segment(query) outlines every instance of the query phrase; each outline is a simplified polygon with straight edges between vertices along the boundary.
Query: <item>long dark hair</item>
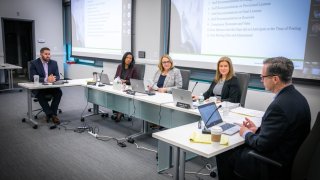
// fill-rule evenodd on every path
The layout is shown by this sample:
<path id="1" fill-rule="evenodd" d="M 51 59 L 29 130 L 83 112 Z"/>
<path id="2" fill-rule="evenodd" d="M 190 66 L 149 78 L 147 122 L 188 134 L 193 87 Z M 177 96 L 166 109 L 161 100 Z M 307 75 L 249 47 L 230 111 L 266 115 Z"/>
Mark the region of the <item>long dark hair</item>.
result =
<path id="1" fill-rule="evenodd" d="M 122 69 L 126 68 L 125 67 L 125 60 L 128 55 L 131 55 L 132 57 L 132 61 L 129 66 L 128 68 L 130 69 L 133 68 L 133 67 L 135 63 L 134 57 L 132 53 L 131 52 L 127 52 L 123 55 L 122 60 Z"/>

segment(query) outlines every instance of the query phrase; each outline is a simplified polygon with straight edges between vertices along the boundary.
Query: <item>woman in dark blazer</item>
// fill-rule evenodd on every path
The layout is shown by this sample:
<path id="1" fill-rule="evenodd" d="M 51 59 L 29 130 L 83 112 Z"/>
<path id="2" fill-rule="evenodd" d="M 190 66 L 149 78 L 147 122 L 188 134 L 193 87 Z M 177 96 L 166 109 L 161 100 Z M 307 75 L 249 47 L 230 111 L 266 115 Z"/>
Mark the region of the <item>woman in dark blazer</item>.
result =
<path id="1" fill-rule="evenodd" d="M 135 67 L 134 66 L 135 62 L 133 54 L 131 52 L 127 52 L 123 55 L 122 59 L 122 63 L 118 65 L 116 73 L 114 78 L 120 77 L 121 81 L 127 85 L 130 85 L 130 78 L 134 79 L 138 79 L 138 73 Z"/>
<path id="2" fill-rule="evenodd" d="M 205 100 L 212 96 L 220 97 L 222 101 L 226 101 L 234 103 L 238 103 L 240 102 L 241 94 L 239 85 L 237 77 L 235 76 L 231 59 L 228 57 L 221 57 L 218 62 L 217 65 L 217 69 L 214 81 L 211 84 L 208 90 L 203 94 Z M 194 96 L 195 99 L 198 99 L 198 96 Z"/>
<path id="3" fill-rule="evenodd" d="M 135 67 L 134 66 L 135 62 L 133 54 L 131 52 L 127 52 L 123 55 L 122 59 L 122 63 L 118 65 L 116 73 L 114 78 L 120 77 L 121 82 L 126 84 L 127 85 L 131 85 L 130 80 L 130 78 L 134 79 L 138 79 L 138 73 Z M 119 112 L 115 111 L 113 111 L 113 115 L 111 118 L 113 119 L 117 122 L 119 122 L 123 116 L 123 114 Z"/>

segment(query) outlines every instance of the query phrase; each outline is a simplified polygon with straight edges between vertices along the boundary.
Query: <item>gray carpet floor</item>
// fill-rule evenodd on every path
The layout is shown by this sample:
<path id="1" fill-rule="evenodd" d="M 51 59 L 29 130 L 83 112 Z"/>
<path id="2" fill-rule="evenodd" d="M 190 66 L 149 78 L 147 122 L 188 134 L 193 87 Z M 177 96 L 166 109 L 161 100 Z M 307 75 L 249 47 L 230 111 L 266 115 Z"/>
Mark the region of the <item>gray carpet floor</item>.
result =
<path id="1" fill-rule="evenodd" d="M 0 179 L 21 179 L 34 180 L 75 179 L 79 180 L 86 179 L 98 180 L 103 179 L 157 179 L 161 180 L 172 179 L 172 168 L 161 173 L 157 173 L 157 161 L 155 152 L 137 149 L 135 144 L 126 143 L 127 147 L 123 148 L 119 147 L 115 140 L 102 141 L 97 139 L 85 132 L 81 133 L 72 131 L 75 128 L 86 125 L 95 128 L 99 135 L 110 136 L 117 138 L 122 138 L 140 131 L 142 121 L 138 119 L 133 119 L 133 121 L 122 120 L 119 124 L 109 118 L 98 116 L 92 116 L 85 119 L 85 123 L 80 121 L 81 114 L 85 114 L 90 113 L 86 110 L 93 105 L 86 101 L 83 87 L 70 87 L 68 88 L 62 88 L 63 96 L 60 106 L 63 112 L 59 117 L 63 125 L 55 129 L 48 129 L 53 124 L 45 122 L 43 113 L 38 117 L 39 125 L 38 129 L 33 129 L 30 122 L 21 122 L 22 118 L 26 116 L 27 106 L 27 96 L 26 91 L 20 92 L 6 92 L 0 93 L 0 125 L 1 129 L 0 136 Z M 214 166 L 214 160 L 198 157 L 191 160 L 186 163 L 186 171 L 197 172 L 207 174 L 211 172 L 203 166 L 209 163 Z M 157 140 L 152 138 L 151 135 L 146 135 L 136 139 L 136 144 L 150 149 L 157 150 Z M 190 174 L 186 174 L 186 179 L 214 179 L 209 176 Z M 37 103 L 33 103 L 34 108 L 40 107 Z M 102 109 L 110 113 L 110 110 Z"/>

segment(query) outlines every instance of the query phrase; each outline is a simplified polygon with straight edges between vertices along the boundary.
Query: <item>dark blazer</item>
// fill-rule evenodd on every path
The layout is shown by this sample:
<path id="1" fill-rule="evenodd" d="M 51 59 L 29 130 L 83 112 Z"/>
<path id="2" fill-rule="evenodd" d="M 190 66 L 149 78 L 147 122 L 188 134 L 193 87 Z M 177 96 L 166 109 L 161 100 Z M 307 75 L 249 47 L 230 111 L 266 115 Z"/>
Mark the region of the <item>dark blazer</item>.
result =
<path id="1" fill-rule="evenodd" d="M 45 77 L 45 73 L 42 62 L 40 58 L 33 60 L 30 62 L 30 77 L 29 77 L 32 82 L 33 80 L 33 76 L 35 75 L 39 75 L 39 80 L 40 82 L 44 82 Z M 56 78 L 57 82 L 60 78 L 57 62 L 53 60 L 50 59 L 48 63 L 48 77 L 50 74 L 54 74 L 52 75 L 56 76 Z"/>
<path id="2" fill-rule="evenodd" d="M 246 134 L 245 143 L 249 147 L 246 149 L 254 149 L 260 153 L 284 164 L 284 169 L 281 169 L 282 173 L 287 172 L 285 179 L 289 178 L 290 169 L 295 155 L 298 149 L 310 131 L 310 126 L 311 118 L 310 109 L 307 101 L 304 96 L 299 93 L 292 84 L 281 90 L 267 109 L 262 119 L 261 125 L 255 134 L 251 133 Z M 259 171 L 259 166 L 259 162 L 255 167 L 254 164 L 258 162 L 251 162 L 250 158 L 245 153 L 239 156 L 240 160 L 235 170 L 241 174 L 248 173 L 247 165 L 251 166 L 251 171 Z M 272 173 L 272 169 L 270 174 L 276 174 L 276 172 Z"/>
<path id="3" fill-rule="evenodd" d="M 125 78 L 123 79 L 128 81 L 126 81 L 127 86 L 128 85 L 131 85 L 130 80 L 130 78 L 134 79 L 138 79 L 139 77 L 138 78 L 138 73 L 135 67 L 134 66 L 131 68 L 127 69 L 127 73 Z M 122 64 L 119 64 L 117 68 L 117 70 L 114 78 L 115 78 L 121 75 L 122 71 Z"/>
<path id="4" fill-rule="evenodd" d="M 241 94 L 239 85 L 238 80 L 236 76 L 234 76 L 229 80 L 225 81 L 225 82 L 222 89 L 221 96 L 221 100 L 235 103 L 239 103 L 240 102 Z M 203 94 L 204 98 L 207 99 L 211 96 L 215 96 L 215 94 L 213 92 L 214 86 L 215 88 L 216 83 L 217 82 L 213 81 L 210 86 L 208 90 Z"/>

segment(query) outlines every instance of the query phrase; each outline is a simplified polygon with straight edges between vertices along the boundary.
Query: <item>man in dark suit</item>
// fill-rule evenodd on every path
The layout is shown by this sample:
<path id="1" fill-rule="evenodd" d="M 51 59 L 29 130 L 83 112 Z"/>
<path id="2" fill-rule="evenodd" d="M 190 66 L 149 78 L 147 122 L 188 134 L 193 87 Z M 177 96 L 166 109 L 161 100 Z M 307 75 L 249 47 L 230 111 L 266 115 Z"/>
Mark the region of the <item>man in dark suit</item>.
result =
<path id="1" fill-rule="evenodd" d="M 33 76 L 35 75 L 39 75 L 39 81 L 43 83 L 52 83 L 60 79 L 59 73 L 58 66 L 56 61 L 50 59 L 50 49 L 46 47 L 40 49 L 40 58 L 37 59 L 30 62 L 30 77 L 33 82 Z M 33 92 L 38 100 L 46 115 L 48 122 L 51 118 L 55 124 L 60 124 L 60 120 L 57 116 L 57 112 L 60 101 L 62 96 L 62 92 L 60 88 L 47 88 L 49 89 L 44 89 L 38 90 Z M 53 98 L 50 107 L 47 99 L 46 97 L 50 94 Z"/>
<path id="2" fill-rule="evenodd" d="M 263 62 L 263 66 L 262 70 L 261 79 L 266 90 L 273 92 L 275 95 L 273 102 L 270 104 L 262 118 L 261 126 L 257 127 L 250 119 L 246 118 L 241 127 L 239 133 L 245 140 L 245 144 L 239 147 L 221 154 L 217 156 L 217 160 L 219 180 L 230 179 L 238 179 L 242 178 L 249 179 L 261 179 L 261 162 L 247 154 L 250 150 L 254 150 L 262 154 L 283 164 L 283 168 L 279 169 L 268 167 L 268 171 L 272 179 L 290 179 L 290 171 L 296 152 L 310 131 L 310 124 L 311 120 L 310 109 L 307 101 L 304 96 L 295 89 L 291 82 L 294 68 L 292 61 L 283 57 L 268 58 Z"/>

